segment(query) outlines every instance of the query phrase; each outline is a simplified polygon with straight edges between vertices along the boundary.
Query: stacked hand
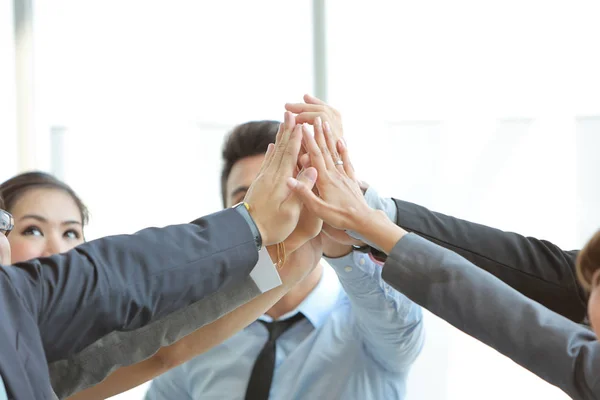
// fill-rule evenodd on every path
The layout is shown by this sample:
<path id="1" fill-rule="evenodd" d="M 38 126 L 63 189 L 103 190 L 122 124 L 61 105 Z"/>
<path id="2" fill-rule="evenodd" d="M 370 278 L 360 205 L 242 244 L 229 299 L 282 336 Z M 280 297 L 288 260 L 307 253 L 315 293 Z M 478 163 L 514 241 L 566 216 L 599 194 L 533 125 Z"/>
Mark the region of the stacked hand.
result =
<path id="1" fill-rule="evenodd" d="M 244 200 L 250 207 L 249 211 L 273 260 L 278 260 L 277 252 L 273 245 L 284 241 L 287 255 L 286 267 L 280 272 L 283 282 L 292 284 L 300 280 L 316 266 L 322 254 L 321 240 L 319 236 L 322 226 L 322 220 L 312 213 L 292 191 L 287 185 L 287 179 L 296 179 L 303 182 L 309 188 L 313 187 L 317 177 L 316 168 L 309 167 L 299 170 L 298 165 L 302 141 L 302 125 L 297 125 L 293 113 L 285 112 L 284 123 L 280 125 L 275 144 L 269 145 L 260 172 L 248 190 Z"/>
<path id="2" fill-rule="evenodd" d="M 298 112 L 297 121 L 306 121 L 313 125 L 314 135 L 303 126 L 303 146 L 308 154 L 299 160 L 303 168 L 315 168 L 318 175 L 315 192 L 312 185 L 307 185 L 302 181 L 292 177 L 288 179 L 288 184 L 308 209 L 324 221 L 323 232 L 330 238 L 338 249 L 343 245 L 356 244 L 344 231 L 354 231 L 374 243 L 388 254 L 396 243 L 406 232 L 397 226 L 382 212 L 371 209 L 364 198 L 365 185 L 359 182 L 351 162 L 346 144 L 342 137 L 341 119 L 337 111 L 321 101 L 310 96 L 305 96 L 305 104 L 286 104 L 288 111 Z M 324 240 L 324 251 L 326 255 L 339 256 L 344 254 L 328 254 L 328 243 Z"/>
<path id="3" fill-rule="evenodd" d="M 287 179 L 295 179 L 304 183 L 307 187 L 312 188 L 317 177 L 316 169 L 310 167 L 305 169 L 299 174 L 297 170 L 297 163 L 302 141 L 302 132 L 301 125 L 297 125 L 294 116 L 287 111 L 284 117 L 284 123 L 280 125 L 275 144 L 269 145 L 265 158 L 258 176 L 249 188 L 244 200 L 250 205 L 250 213 L 260 231 L 264 245 L 269 246 L 284 241 L 298 225 L 299 219 L 303 208 L 303 204 L 299 197 L 294 195 L 286 183 Z M 299 226 L 304 229 L 305 224 L 303 223 Z"/>
<path id="4" fill-rule="evenodd" d="M 326 221 L 327 225 L 339 230 L 358 230 L 361 224 L 366 224 L 373 211 L 368 205 L 365 200 L 357 179 L 346 147 L 343 140 L 338 140 L 334 134 L 329 123 L 322 121 L 320 116 L 316 116 L 314 122 L 314 136 L 304 125 L 303 134 L 303 143 L 310 160 L 310 168 L 315 168 L 318 174 L 316 185 L 320 196 L 314 194 L 311 187 L 292 177 L 288 179 L 288 184 L 302 200 L 311 211 Z"/>
<path id="5" fill-rule="evenodd" d="M 299 280 L 315 267 L 322 254 L 334 257 L 339 257 L 352 251 L 352 245 L 364 245 L 346 234 L 346 229 L 361 233 L 376 220 L 382 221 L 382 215 L 369 207 L 364 198 L 363 190 L 356 177 L 343 136 L 343 129 L 339 112 L 320 100 L 306 94 L 304 103 L 286 104 L 287 112 L 277 134 L 276 143 L 269 146 L 260 173 L 248 191 L 245 200 L 250 206 L 250 212 L 260 231 L 264 245 L 270 246 L 284 241 L 288 257 L 286 265 L 295 267 L 285 269 L 281 274 L 290 276 Z M 314 135 L 308 130 L 307 124 L 313 125 Z M 273 257 L 274 250 L 271 246 L 270 251 Z"/>
<path id="6" fill-rule="evenodd" d="M 315 133 L 323 133 L 325 130 L 330 137 L 329 144 L 332 148 L 331 154 L 337 160 L 341 160 L 336 154 L 336 143 L 339 139 L 344 144 L 342 120 L 340 112 L 326 103 L 316 98 L 305 94 L 304 99 L 305 103 L 287 103 L 285 107 L 289 112 L 297 113 L 296 118 L 296 122 L 312 125 Z M 328 223 L 323 224 L 322 235 L 324 255 L 332 257 L 337 257 L 342 256 L 352 251 L 352 246 L 363 246 L 364 243 L 351 237 L 343 230 L 334 228 Z M 300 157 L 299 164 L 305 168 L 311 166 L 310 155 L 308 152 L 308 143 L 303 140 L 305 154 Z M 321 145 L 324 145 L 322 136 L 319 137 Z M 304 127 L 305 132 L 302 134 L 309 134 L 309 131 Z M 357 181 L 353 172 L 351 178 Z M 325 145 L 325 149 L 329 152 L 329 147 Z"/>

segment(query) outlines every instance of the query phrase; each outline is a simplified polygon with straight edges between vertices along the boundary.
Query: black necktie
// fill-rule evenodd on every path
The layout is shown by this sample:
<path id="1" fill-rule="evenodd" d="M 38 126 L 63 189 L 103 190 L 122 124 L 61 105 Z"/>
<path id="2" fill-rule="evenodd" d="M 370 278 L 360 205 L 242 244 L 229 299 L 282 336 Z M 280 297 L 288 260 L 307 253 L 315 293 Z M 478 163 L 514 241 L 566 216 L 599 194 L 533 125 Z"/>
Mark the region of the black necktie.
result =
<path id="1" fill-rule="evenodd" d="M 268 400 L 275 364 L 276 340 L 282 334 L 296 323 L 304 318 L 303 314 L 299 313 L 291 318 L 281 321 L 267 322 L 259 320 L 267 329 L 269 333 L 269 338 L 255 361 L 247 388 L 245 400 Z"/>

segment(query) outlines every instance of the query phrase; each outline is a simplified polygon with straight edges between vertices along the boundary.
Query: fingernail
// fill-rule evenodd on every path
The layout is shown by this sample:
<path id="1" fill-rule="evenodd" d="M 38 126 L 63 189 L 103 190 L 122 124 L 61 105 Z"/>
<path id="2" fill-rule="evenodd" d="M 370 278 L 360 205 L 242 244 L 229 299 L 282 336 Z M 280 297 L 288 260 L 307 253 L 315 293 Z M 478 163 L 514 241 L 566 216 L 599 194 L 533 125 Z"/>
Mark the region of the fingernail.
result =
<path id="1" fill-rule="evenodd" d="M 325 121 L 324 125 L 325 131 L 329 133 L 331 132 L 331 128 L 329 122 L 327 121 Z"/>
<path id="2" fill-rule="evenodd" d="M 294 188 L 298 185 L 298 181 L 295 179 L 290 177 L 288 178 L 287 179 L 287 183 L 289 187 L 293 189 Z"/>
<path id="3" fill-rule="evenodd" d="M 313 182 L 315 182 L 317 178 L 317 170 L 314 168 L 309 168 L 305 170 L 304 171 L 303 176 Z"/>
<path id="4" fill-rule="evenodd" d="M 340 149 L 340 150 L 344 150 L 346 148 L 346 144 L 344 139 L 342 138 L 341 137 L 338 141 Z"/>
<path id="5" fill-rule="evenodd" d="M 320 126 L 321 126 L 322 122 L 321 118 L 318 115 L 315 119 L 315 125 Z"/>

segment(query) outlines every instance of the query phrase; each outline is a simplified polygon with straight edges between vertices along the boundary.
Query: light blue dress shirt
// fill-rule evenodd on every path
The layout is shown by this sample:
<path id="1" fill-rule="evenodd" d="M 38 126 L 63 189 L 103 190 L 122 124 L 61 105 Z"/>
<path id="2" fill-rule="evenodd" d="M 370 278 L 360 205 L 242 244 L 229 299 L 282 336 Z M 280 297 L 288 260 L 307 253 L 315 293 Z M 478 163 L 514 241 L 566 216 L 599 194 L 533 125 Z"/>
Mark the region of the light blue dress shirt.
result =
<path id="1" fill-rule="evenodd" d="M 421 309 L 401 294 L 386 284 L 381 277 L 381 266 L 373 262 L 367 254 L 355 252 L 341 258 L 327 260 L 333 268 L 326 267 L 318 285 L 296 309 L 280 318 L 285 320 L 300 311 L 307 317 L 289 329 L 276 342 L 276 364 L 270 394 L 272 400 L 354 399 L 359 400 L 401 399 L 405 398 L 407 374 L 423 345 L 423 327 Z M 146 396 L 146 400 L 225 399 L 243 399 L 253 365 L 268 336 L 266 328 L 259 322 L 255 322 L 220 345 L 155 379 Z M 272 320 L 267 316 L 262 316 L 263 320 Z"/>
<path id="2" fill-rule="evenodd" d="M 5 387 L 3 381 L 1 374 L 0 377 L 0 400 L 7 400 L 7 395 Z"/>

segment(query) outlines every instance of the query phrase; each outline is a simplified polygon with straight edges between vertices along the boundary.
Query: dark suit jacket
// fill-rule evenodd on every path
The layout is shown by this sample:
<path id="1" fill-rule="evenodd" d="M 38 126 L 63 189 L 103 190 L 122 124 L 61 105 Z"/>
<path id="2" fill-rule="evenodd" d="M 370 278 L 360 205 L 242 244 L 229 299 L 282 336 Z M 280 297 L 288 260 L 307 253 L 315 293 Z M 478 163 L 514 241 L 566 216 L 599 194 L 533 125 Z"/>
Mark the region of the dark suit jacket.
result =
<path id="1" fill-rule="evenodd" d="M 10 398 L 30 400 L 51 399 L 52 395 L 47 364 L 75 354 L 111 331 L 135 329 L 189 305 L 226 286 L 240 283 L 247 278 L 259 258 L 250 229 L 242 217 L 233 210 L 226 210 L 200 219 L 191 224 L 146 229 L 134 235 L 113 236 L 86 243 L 65 254 L 0 268 L 0 371 Z"/>
<path id="2" fill-rule="evenodd" d="M 383 268 L 382 277 L 389 284 L 415 302 L 461 330 L 502 353 L 548 382 L 560 388 L 575 400 L 600 400 L 600 344 L 592 331 L 557 314 L 519 293 L 490 274 L 483 271 L 455 253 L 442 248 L 414 234 L 408 234 L 399 241 L 390 254 Z"/>
<path id="3" fill-rule="evenodd" d="M 398 211 L 396 223 L 407 231 L 415 233 L 441 246 L 456 252 L 477 266 L 489 272 L 526 296 L 556 312 L 578 323 L 583 322 L 587 314 L 586 308 L 587 298 L 582 288 L 578 285 L 575 273 L 575 262 L 578 251 L 564 251 L 550 242 L 503 231 L 430 211 L 423 207 L 407 202 L 394 199 Z"/>

